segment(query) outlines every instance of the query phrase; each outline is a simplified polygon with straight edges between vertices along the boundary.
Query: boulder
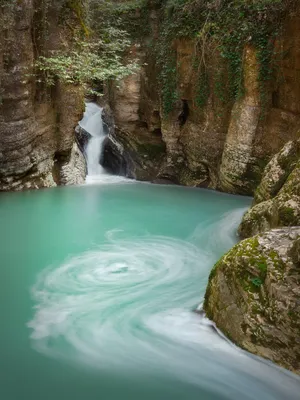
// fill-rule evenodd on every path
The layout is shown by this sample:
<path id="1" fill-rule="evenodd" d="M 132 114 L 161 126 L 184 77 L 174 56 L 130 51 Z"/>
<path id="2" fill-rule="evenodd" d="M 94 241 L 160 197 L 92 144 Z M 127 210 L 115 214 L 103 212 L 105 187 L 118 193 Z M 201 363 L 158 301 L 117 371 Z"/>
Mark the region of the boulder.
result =
<path id="1" fill-rule="evenodd" d="M 287 227 L 274 230 L 243 240 L 220 259 L 211 272 L 205 298 L 204 308 L 208 316 L 227 337 L 239 346 L 248 351 L 268 359 L 299 374 L 300 370 L 300 233 L 300 227 Z"/>

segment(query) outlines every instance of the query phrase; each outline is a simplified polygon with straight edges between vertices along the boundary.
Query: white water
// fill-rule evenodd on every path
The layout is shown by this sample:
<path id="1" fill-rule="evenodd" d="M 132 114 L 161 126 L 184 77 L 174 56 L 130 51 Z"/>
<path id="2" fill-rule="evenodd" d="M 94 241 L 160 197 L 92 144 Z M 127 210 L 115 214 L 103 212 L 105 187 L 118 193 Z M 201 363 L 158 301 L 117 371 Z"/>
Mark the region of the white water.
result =
<path id="1" fill-rule="evenodd" d="M 91 135 L 85 150 L 85 157 L 86 157 L 88 173 L 86 179 L 86 183 L 115 183 L 128 181 L 125 177 L 111 175 L 100 165 L 100 160 L 103 149 L 103 144 L 105 137 L 102 116 L 103 108 L 92 102 L 86 102 L 86 109 L 83 118 L 79 123 L 79 126 Z"/>
<path id="2" fill-rule="evenodd" d="M 87 163 L 88 173 L 87 179 L 90 179 L 99 175 L 106 174 L 105 170 L 100 164 L 100 159 L 103 147 L 103 143 L 105 136 L 103 127 L 102 114 L 103 109 L 95 103 L 91 102 L 86 102 L 86 109 L 83 118 L 79 123 L 80 127 L 90 134 L 91 137 L 85 150 Z"/>

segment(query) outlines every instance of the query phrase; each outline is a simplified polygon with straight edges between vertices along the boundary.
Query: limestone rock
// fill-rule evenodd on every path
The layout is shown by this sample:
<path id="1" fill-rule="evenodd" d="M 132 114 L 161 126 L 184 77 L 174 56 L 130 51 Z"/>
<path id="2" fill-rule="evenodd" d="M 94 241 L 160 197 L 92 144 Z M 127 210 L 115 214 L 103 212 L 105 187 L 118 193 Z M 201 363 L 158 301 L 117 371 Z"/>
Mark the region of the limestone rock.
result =
<path id="1" fill-rule="evenodd" d="M 281 76 L 272 81 L 265 95 L 265 104 L 262 104 L 259 82 L 260 67 L 257 50 L 250 44 L 245 47 L 243 65 L 244 94 L 235 101 L 229 99 L 222 102 L 216 93 L 215 86 L 221 86 L 226 93 L 228 70 L 228 64 L 212 43 L 207 43 L 214 55 L 206 60 L 208 75 L 208 84 L 207 97 L 202 105 L 196 104 L 199 93 L 199 82 L 200 64 L 195 69 L 195 60 L 202 56 L 197 53 L 197 45 L 192 38 L 175 38 L 171 45 L 174 56 L 177 87 L 173 87 L 175 99 L 172 111 L 168 113 L 164 108 L 162 81 L 158 79 L 159 71 L 155 53 L 149 43 L 156 41 L 161 29 L 158 6 L 150 10 L 151 19 L 149 37 L 143 39 L 131 50 L 134 57 L 140 59 L 140 70 L 134 75 L 125 79 L 118 88 L 111 84 L 108 90 L 108 101 L 112 108 L 117 129 L 114 138 L 115 142 L 127 140 L 133 144 L 137 135 L 139 143 L 145 140 L 145 145 L 153 136 L 159 136 L 165 144 L 165 156 L 143 166 L 143 179 L 152 180 L 156 172 L 156 180 L 165 179 L 182 185 L 207 187 L 233 193 L 253 195 L 261 179 L 265 167 L 273 156 L 283 147 L 286 142 L 295 140 L 300 126 L 300 95 L 299 86 L 292 83 L 297 81 L 300 66 L 299 29 L 300 15 L 296 13 L 286 19 L 284 32 L 278 38 L 275 46 L 281 55 L 283 50 L 286 55 L 281 66 Z M 135 160 L 140 160 L 139 156 L 134 154 L 134 148 L 130 145 L 131 151 L 130 158 L 132 162 L 127 167 L 127 173 L 132 176 L 139 176 L 134 171 L 130 174 L 131 168 L 140 170 L 140 166 L 135 164 Z M 170 75 L 170 85 L 175 85 Z M 127 150 L 123 145 L 125 156 Z"/>
<path id="2" fill-rule="evenodd" d="M 158 174 L 160 165 L 165 156 L 165 145 L 160 137 L 150 136 L 142 130 L 138 134 L 132 135 L 129 132 L 117 130 L 115 134 L 110 133 L 104 143 L 104 157 L 103 166 L 117 174 L 127 176 L 127 177 L 143 181 L 151 181 L 155 179 Z"/>
<path id="3" fill-rule="evenodd" d="M 300 225 L 300 139 L 287 143 L 283 148 L 270 162 L 267 166 L 260 185 L 257 189 L 253 207 L 249 209 L 245 215 L 239 228 L 239 233 L 242 238 L 246 238 L 275 227 Z"/>
<path id="4" fill-rule="evenodd" d="M 296 162 L 300 159 L 300 140 L 295 141 L 289 141 L 270 161 L 266 167 L 261 181 L 258 187 L 255 192 L 255 198 L 254 203 L 256 204 L 261 202 L 267 200 L 271 199 L 276 196 L 284 184 L 287 178 L 295 167 Z"/>
<path id="5" fill-rule="evenodd" d="M 76 143 L 74 143 L 72 149 L 70 157 L 65 163 L 61 163 L 58 169 L 58 173 L 59 175 L 58 180 L 60 185 L 76 185 L 85 183 L 85 178 L 87 173 L 86 162 L 84 157 L 82 153 L 79 149 Z"/>
<path id="6" fill-rule="evenodd" d="M 83 113 L 83 91 L 77 86 L 56 84 L 51 90 L 36 82 L 32 76 L 33 63 L 37 53 L 45 54 L 60 47 L 62 41 L 68 42 L 69 37 L 67 29 L 59 23 L 59 11 L 60 3 L 53 2 L 47 6 L 47 16 L 40 12 L 35 12 L 36 2 L 29 0 L 21 0 L 16 2 L 5 2 L 1 7 L 1 14 L 0 18 L 2 33 L 0 37 L 0 52 L 1 56 L 0 69 L 1 93 L 0 110 L 0 191 L 30 189 L 54 186 L 61 183 L 56 177 L 61 175 L 52 172 L 65 167 L 66 160 L 72 159 L 74 140 L 74 130 Z M 47 26 L 41 22 L 39 18 L 47 19 Z M 42 32 L 43 28 L 47 29 L 47 36 Z"/>
<path id="7" fill-rule="evenodd" d="M 290 227 L 279 229 L 275 229 L 242 241 L 221 258 L 210 274 L 209 282 L 205 297 L 204 307 L 208 317 L 214 321 L 219 329 L 227 335 L 236 344 L 253 353 L 271 360 L 299 374 L 300 368 L 300 227 Z"/>

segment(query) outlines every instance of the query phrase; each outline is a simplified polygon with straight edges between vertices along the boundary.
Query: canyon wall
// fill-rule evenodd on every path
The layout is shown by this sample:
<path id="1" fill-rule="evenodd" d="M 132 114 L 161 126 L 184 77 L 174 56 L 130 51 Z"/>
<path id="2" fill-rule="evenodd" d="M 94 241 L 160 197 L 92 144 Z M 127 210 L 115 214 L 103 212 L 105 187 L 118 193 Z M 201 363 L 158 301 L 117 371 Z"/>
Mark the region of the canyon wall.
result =
<path id="1" fill-rule="evenodd" d="M 279 151 L 286 142 L 297 138 L 300 125 L 300 86 L 299 82 L 300 60 L 300 11 L 288 16 L 274 46 L 274 54 L 280 55 L 275 72 L 269 82 L 262 102 L 259 79 L 260 63 L 256 48 L 250 44 L 245 45 L 243 56 L 243 76 L 244 94 L 234 101 L 220 101 L 215 89 L 217 85 L 226 87 L 226 82 L 218 81 L 219 72 L 226 67 L 226 62 L 216 49 L 206 61 L 210 76 L 207 90 L 207 100 L 200 107 L 197 103 L 199 72 L 195 66 L 195 62 L 199 57 L 199 50 L 194 39 L 184 38 L 172 41 L 172 50 L 176 60 L 176 90 L 178 96 L 170 111 L 166 113 L 163 109 L 157 54 L 153 50 L 156 42 L 160 40 L 161 29 L 158 9 L 154 7 L 149 13 L 150 34 L 132 49 L 131 56 L 139 58 L 141 67 L 137 75 L 124 80 L 119 88 L 113 87 L 108 88 L 108 102 L 113 113 L 116 127 L 112 140 L 121 144 L 124 164 L 129 157 L 130 161 L 125 170 L 126 175 L 139 179 L 157 181 L 161 179 L 184 185 L 207 187 L 229 192 L 252 195 L 260 180 L 264 168 L 272 156 Z M 158 151 L 157 159 L 152 158 L 156 151 L 150 143 L 154 142 Z M 141 147 L 144 152 L 142 161 L 139 152 Z M 109 151 L 107 151 L 107 164 L 109 165 Z"/>
<path id="2" fill-rule="evenodd" d="M 1 2 L 0 8 L 1 12 L 0 65 L 1 92 L 0 117 L 0 190 L 18 190 L 34 188 L 50 187 L 59 184 L 79 183 L 83 182 L 85 174 L 85 165 L 74 139 L 74 129 L 83 112 L 83 93 L 77 86 L 66 86 L 58 83 L 50 88 L 44 87 L 33 75 L 33 64 L 38 54 L 46 55 L 52 50 L 58 49 L 62 41 L 68 41 L 70 37 L 69 28 L 60 24 L 61 10 L 58 2 L 48 3 L 46 10 L 42 6 L 42 2 L 30 0 L 12 1 Z M 75 23 L 71 19 L 70 24 Z"/>
<path id="3" fill-rule="evenodd" d="M 106 142 L 104 164 L 114 172 L 124 174 L 135 179 L 169 182 L 190 186 L 208 187 L 232 193 L 252 194 L 259 183 L 264 168 L 273 155 L 288 141 L 297 139 L 300 125 L 300 86 L 299 82 L 300 60 L 300 13 L 296 11 L 287 16 L 274 47 L 274 54 L 279 57 L 262 102 L 259 78 L 261 63 L 257 49 L 250 42 L 245 45 L 243 53 L 243 94 L 235 100 L 224 98 L 219 93 L 228 89 L 226 78 L 228 74 L 227 62 L 213 42 L 209 46 L 211 52 L 205 56 L 205 64 L 209 74 L 208 83 L 199 87 L 201 49 L 197 41 L 186 36 L 175 38 L 170 44 L 174 65 L 167 69 L 163 77 L 156 47 L 162 36 L 165 22 L 161 16 L 161 8 L 156 1 L 148 1 L 147 20 L 141 23 L 147 26 L 147 32 L 140 35 L 130 49 L 129 58 L 138 59 L 140 67 L 136 74 L 126 78 L 117 85 L 110 83 L 106 88 L 105 107 L 110 121 L 111 131 L 110 138 Z M 0 190 L 47 187 L 58 184 L 79 183 L 83 181 L 85 173 L 84 161 L 74 139 L 74 129 L 83 112 L 83 94 L 79 87 L 56 83 L 52 88 L 45 88 L 33 74 L 32 64 L 39 54 L 46 55 L 72 40 L 72 29 L 81 24 L 70 11 L 67 21 L 62 22 L 62 1 L 48 0 L 46 10 L 41 6 L 42 2 L 32 0 L 12 1 L 3 0 L 1 4 L 1 25 L 2 33 L 0 41 L 1 108 L 0 121 Z M 162 78 L 168 80 L 175 70 L 176 80 L 168 88 L 173 107 L 165 110 Z M 143 18 L 136 10 L 134 15 L 135 21 Z M 221 71 L 225 72 L 225 78 L 220 78 Z M 203 101 L 199 106 L 199 96 Z"/>
<path id="4" fill-rule="evenodd" d="M 163 69 L 167 74 L 162 76 L 157 53 L 154 49 L 162 34 L 160 9 L 154 7 L 150 15 L 150 35 L 131 49 L 131 56 L 140 59 L 139 73 L 123 81 L 119 87 L 111 86 L 107 88 L 107 109 L 114 126 L 107 141 L 105 159 L 108 166 L 113 165 L 114 170 L 138 179 L 212 188 L 231 193 L 255 195 L 253 205 L 245 215 L 239 229 L 240 236 L 245 239 L 224 255 L 211 272 L 205 297 L 204 308 L 205 313 L 228 338 L 243 349 L 268 359 L 299 374 L 300 370 L 299 358 L 300 338 L 299 314 L 300 206 L 299 188 L 300 182 L 299 158 L 300 154 L 300 17 L 299 8 L 285 17 L 282 28 L 275 39 L 271 57 L 274 62 L 271 73 L 262 78 L 262 52 L 249 41 L 244 45 L 242 57 L 242 72 L 243 92 L 233 100 L 219 94 L 228 90 L 228 63 L 212 42 L 209 46 L 211 56 L 204 60 L 209 73 L 206 84 L 202 82 L 199 93 L 199 70 L 195 64 L 203 55 L 196 39 L 178 38 L 171 41 L 171 54 L 176 61 Z M 176 81 L 168 82 L 170 106 L 166 113 L 164 79 L 169 80 L 175 69 Z M 225 71 L 225 75 L 220 80 L 220 71 Z M 175 91 L 177 96 L 171 99 Z"/>
<path id="5" fill-rule="evenodd" d="M 234 342 L 246 350 L 269 359 L 295 372 L 300 374 L 300 326 L 299 321 L 300 307 L 300 197 L 300 139 L 288 142 L 271 160 L 265 169 L 261 183 L 256 191 L 253 205 L 245 215 L 239 229 L 240 235 L 245 238 L 220 259 L 211 272 L 205 298 L 204 308 L 209 318 L 215 322 L 218 328 Z"/>

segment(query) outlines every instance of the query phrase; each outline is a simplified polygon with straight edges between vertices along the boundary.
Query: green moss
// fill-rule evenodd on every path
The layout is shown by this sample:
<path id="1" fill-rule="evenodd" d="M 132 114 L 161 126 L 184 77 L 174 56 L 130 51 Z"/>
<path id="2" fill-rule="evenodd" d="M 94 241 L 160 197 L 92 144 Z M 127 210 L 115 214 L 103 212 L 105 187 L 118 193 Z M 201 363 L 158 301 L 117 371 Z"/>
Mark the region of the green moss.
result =
<path id="1" fill-rule="evenodd" d="M 290 207 L 281 207 L 279 211 L 279 215 L 280 221 L 286 226 L 293 225 L 295 224 L 296 226 L 295 219 L 296 215 L 295 217 L 294 209 Z"/>
<path id="2" fill-rule="evenodd" d="M 89 28 L 86 23 L 86 17 L 87 17 L 84 2 L 85 4 L 84 0 L 67 0 L 66 2 L 66 6 L 69 10 L 73 11 L 77 18 L 85 35 L 85 36 L 89 36 L 91 32 Z"/>
<path id="3" fill-rule="evenodd" d="M 274 252 L 268 253 L 262 253 L 257 236 L 252 238 L 247 239 L 237 245 L 221 258 L 219 262 L 215 265 L 210 274 L 209 279 L 209 283 L 213 280 L 220 268 L 222 268 L 229 279 L 232 279 L 233 273 L 234 272 L 236 278 L 243 289 L 247 292 L 257 292 L 264 283 L 267 275 L 268 268 L 268 264 L 273 263 L 278 268 L 280 261 L 279 257 Z"/>
<path id="4" fill-rule="evenodd" d="M 222 264 L 224 259 L 226 255 L 224 256 L 215 264 L 210 273 L 209 277 L 209 281 L 214 280 L 212 279 L 216 276 L 217 270 Z"/>
<path id="5" fill-rule="evenodd" d="M 268 254 L 268 256 L 271 260 L 272 261 L 272 265 L 278 270 L 284 270 L 285 266 L 284 262 L 282 260 L 279 255 L 275 250 L 271 250 Z"/>

